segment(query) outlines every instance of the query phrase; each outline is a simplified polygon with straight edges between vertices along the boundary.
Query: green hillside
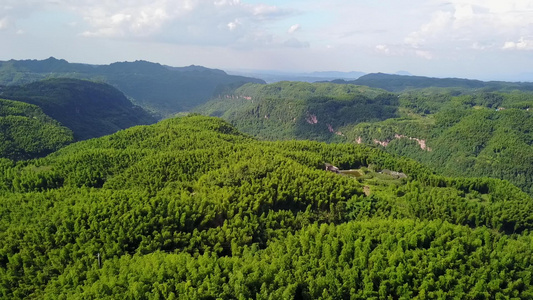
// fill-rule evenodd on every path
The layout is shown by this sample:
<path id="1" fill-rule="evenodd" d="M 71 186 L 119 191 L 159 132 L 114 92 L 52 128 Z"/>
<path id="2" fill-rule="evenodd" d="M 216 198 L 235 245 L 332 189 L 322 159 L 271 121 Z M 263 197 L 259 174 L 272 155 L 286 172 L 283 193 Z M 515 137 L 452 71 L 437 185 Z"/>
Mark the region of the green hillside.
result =
<path id="1" fill-rule="evenodd" d="M 21 102 L 0 99 L 0 157 L 15 160 L 34 158 L 46 155 L 72 142 L 73 140 L 73 135 L 71 131 L 43 113 L 41 109 L 37 106 Z"/>
<path id="2" fill-rule="evenodd" d="M 506 181 L 484 178 L 473 179 L 439 176 L 413 160 L 395 157 L 376 148 L 346 144 L 328 144 L 306 141 L 266 142 L 251 138 L 220 119 L 194 115 L 162 121 L 154 125 L 133 127 L 108 136 L 72 144 L 44 158 L 16 163 L 0 159 L 0 298 L 91 299 L 269 299 L 470 298 L 533 298 L 532 255 L 533 199 Z M 354 177 L 323 170 L 326 162 L 351 172 Z"/>
<path id="3" fill-rule="evenodd" d="M 194 107 L 203 103 L 227 89 L 233 89 L 248 82 L 259 83 L 265 83 L 262 80 L 240 76 L 227 75 L 223 70 L 205 68 L 200 66 L 178 67 L 171 67 L 145 61 L 125 62 L 119 62 L 108 65 L 92 65 L 73 63 L 51 57 L 45 60 L 13 60 L 0 62 L 0 85 L 19 85 L 50 78 L 70 78 L 85 79 L 105 82 L 116 87 L 134 101 L 134 103 L 160 116 L 168 116 L 181 111 L 188 111 Z"/>
<path id="4" fill-rule="evenodd" d="M 378 121 L 397 116 L 398 102 L 397 96 L 382 90 L 360 86 L 325 83 L 280 82 L 273 84 L 264 85 L 254 84 L 247 84 L 204 105 L 195 109 L 195 111 L 206 115 L 221 117 L 235 125 L 240 130 L 265 140 L 290 139 L 308 139 L 322 141 L 341 141 L 345 140 L 339 128 L 351 124 L 368 121 Z"/>
<path id="5" fill-rule="evenodd" d="M 150 124 L 156 122 L 155 118 L 139 107 L 134 105 L 119 91 L 111 86 L 106 84 L 74 79 L 50 79 L 19 86 L 7 86 L 0 90 L 0 96 L 7 99 L 16 100 L 39 106 L 45 114 L 60 122 L 64 126 L 68 127 L 74 134 L 75 140 L 82 140 L 110 134 L 122 129 L 141 124 Z"/>
<path id="6" fill-rule="evenodd" d="M 404 95 L 401 101 L 403 106 L 412 113 L 410 117 L 399 119 L 390 119 L 382 122 L 359 124 L 350 130 L 345 130 L 348 140 L 353 141 L 358 140 L 368 144 L 386 143 L 386 151 L 416 159 L 434 168 L 444 174 L 452 176 L 486 176 L 508 180 L 533 195 L 533 132 L 533 115 L 529 108 L 533 106 L 533 94 L 516 93 L 481 93 L 459 96 L 439 96 L 418 94 Z M 416 114 L 423 111 L 431 114 L 422 117 Z M 423 149 L 421 141 L 427 148 Z"/>
<path id="7" fill-rule="evenodd" d="M 533 118 L 529 108 L 533 106 L 533 93 L 515 90 L 508 92 L 493 92 L 465 87 L 428 88 L 395 93 L 369 87 L 346 84 L 286 82 L 266 85 L 245 85 L 232 93 L 211 101 L 196 110 L 202 114 L 221 117 L 230 122 L 240 130 L 261 139 L 274 140 L 306 139 L 330 142 L 362 143 L 384 147 L 387 152 L 412 158 L 433 168 L 443 174 L 451 176 L 485 176 L 508 180 L 533 196 L 533 136 L 531 132 Z"/>

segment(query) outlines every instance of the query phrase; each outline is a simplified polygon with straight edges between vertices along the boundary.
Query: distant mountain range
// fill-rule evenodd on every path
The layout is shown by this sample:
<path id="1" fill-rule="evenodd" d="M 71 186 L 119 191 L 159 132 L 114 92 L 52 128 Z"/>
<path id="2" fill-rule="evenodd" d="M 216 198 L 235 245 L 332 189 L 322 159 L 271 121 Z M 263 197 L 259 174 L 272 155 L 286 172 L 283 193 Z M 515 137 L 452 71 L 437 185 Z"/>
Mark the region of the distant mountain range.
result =
<path id="1" fill-rule="evenodd" d="M 268 83 L 274 83 L 282 81 L 300 81 L 312 83 L 315 82 L 332 82 L 342 84 L 349 84 L 366 85 L 372 87 L 382 88 L 391 91 L 402 91 L 407 89 L 411 89 L 433 87 L 452 87 L 501 89 L 506 87 L 513 88 L 517 87 L 522 90 L 527 90 L 531 89 L 533 78 L 533 73 L 527 73 L 521 74 L 511 77 L 514 81 L 485 81 L 472 79 L 454 78 L 444 78 L 421 76 L 416 76 L 407 71 L 403 70 L 398 71 L 393 74 L 385 73 L 368 73 L 356 71 L 346 72 L 333 71 L 311 72 L 287 72 L 272 70 L 228 70 L 230 74 L 255 77 L 262 79 Z"/>
<path id="2" fill-rule="evenodd" d="M 187 111 L 196 106 L 205 103 L 211 98 L 228 89 L 233 89 L 245 83 L 265 83 L 263 80 L 241 76 L 228 75 L 224 71 L 197 66 L 181 67 L 172 67 L 146 61 L 124 62 L 119 62 L 108 65 L 94 65 L 71 63 L 51 57 L 45 60 L 13 60 L 0 62 L 0 85 L 15 85 L 28 83 L 48 78 L 67 78 L 86 79 L 108 83 L 116 87 L 129 97 L 135 103 L 151 111 L 160 117 L 168 116 L 181 111 Z"/>
<path id="3" fill-rule="evenodd" d="M 412 89 L 431 88 L 453 88 L 484 89 L 488 91 L 492 91 L 499 90 L 499 91 L 514 90 L 533 91 L 533 83 L 529 82 L 515 82 L 493 81 L 484 81 L 468 79 L 454 78 L 438 78 L 419 76 L 378 73 L 370 73 L 362 76 L 354 80 L 337 79 L 330 82 L 341 84 L 350 84 L 363 85 L 371 87 L 384 89 L 393 92 L 399 92 Z"/>
<path id="4" fill-rule="evenodd" d="M 12 60 L 0 62 L 0 85 L 13 85 L 29 83 L 47 78 L 73 78 L 104 82 L 113 85 L 121 91 L 134 103 L 153 113 L 159 118 L 170 116 L 180 112 L 186 112 L 214 98 L 228 93 L 247 83 L 260 83 L 285 81 L 328 82 L 369 86 L 395 92 L 413 89 L 433 87 L 442 88 L 475 88 L 489 90 L 533 90 L 533 83 L 514 83 L 499 81 L 486 81 L 455 78 L 435 78 L 420 76 L 412 76 L 408 71 L 399 71 L 395 74 L 352 72 L 342 72 L 334 71 L 299 73 L 257 70 L 238 70 L 230 71 L 231 75 L 222 70 L 193 65 L 185 67 L 173 67 L 145 61 L 125 62 L 118 62 L 107 65 L 93 65 L 77 63 L 70 63 L 64 60 L 51 57 L 44 60 Z"/>
<path id="5" fill-rule="evenodd" d="M 273 83 L 283 81 L 300 81 L 305 82 L 330 81 L 338 79 L 353 80 L 365 75 L 367 73 L 354 71 L 350 72 L 329 71 L 313 72 L 288 72 L 261 70 L 229 70 L 230 74 L 260 78 L 268 83 Z"/>

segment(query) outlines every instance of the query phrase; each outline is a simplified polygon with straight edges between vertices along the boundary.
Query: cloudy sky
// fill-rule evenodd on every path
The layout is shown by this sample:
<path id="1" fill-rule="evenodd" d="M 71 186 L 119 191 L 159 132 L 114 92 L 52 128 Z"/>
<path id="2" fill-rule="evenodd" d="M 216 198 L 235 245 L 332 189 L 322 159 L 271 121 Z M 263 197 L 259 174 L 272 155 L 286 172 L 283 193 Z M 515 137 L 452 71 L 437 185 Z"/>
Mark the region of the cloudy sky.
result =
<path id="1" fill-rule="evenodd" d="M 290 71 L 331 71 L 394 72 L 404 70 L 417 75 L 490 79 L 511 79 L 526 73 L 533 73 L 533 0 L 300 0 L 1 0 L 0 5 L 0 60 L 19 59 L 43 59 L 52 56 L 74 62 L 105 64 L 118 61 L 146 60 L 174 66 L 197 65 L 225 69 L 260 69 Z"/>

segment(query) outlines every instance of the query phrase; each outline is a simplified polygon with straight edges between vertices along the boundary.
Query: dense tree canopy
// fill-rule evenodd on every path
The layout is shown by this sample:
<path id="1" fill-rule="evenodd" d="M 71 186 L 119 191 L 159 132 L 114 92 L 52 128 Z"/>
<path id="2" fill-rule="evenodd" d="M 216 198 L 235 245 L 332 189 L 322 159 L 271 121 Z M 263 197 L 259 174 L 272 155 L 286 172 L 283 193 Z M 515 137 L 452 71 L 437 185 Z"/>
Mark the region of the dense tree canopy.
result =
<path id="1" fill-rule="evenodd" d="M 71 131 L 43 113 L 39 107 L 21 102 L 0 99 L 0 157 L 16 160 L 33 158 L 43 156 L 52 152 L 72 142 L 73 140 L 73 135 Z"/>
<path id="2" fill-rule="evenodd" d="M 380 89 L 348 84 L 285 82 L 266 85 L 248 84 L 197 109 L 200 113 L 224 118 L 241 130 L 260 139 L 274 140 L 306 139 L 330 142 L 362 143 L 382 146 L 388 152 L 416 159 L 443 174 L 453 176 L 485 176 L 508 180 L 533 196 L 533 149 L 532 118 L 533 95 L 528 89 L 529 84 L 518 84 L 451 79 L 447 80 L 377 74 L 363 77 L 361 83 L 371 80 L 381 84 L 376 86 L 386 88 L 388 80 L 399 85 L 401 93 L 391 93 Z M 421 89 L 417 87 L 431 86 L 431 82 L 437 82 L 434 87 Z"/>
<path id="3" fill-rule="evenodd" d="M 413 160 L 394 156 L 374 147 L 345 144 L 329 144 L 307 141 L 257 141 L 220 119 L 193 115 L 161 121 L 155 125 L 134 127 L 111 135 L 72 144 L 44 158 L 17 162 L 0 158 L 0 294 L 2 298 L 98 298 L 265 299 L 473 298 L 533 298 L 531 252 L 533 217 L 533 199 L 509 182 L 486 178 L 443 177 Z M 325 162 L 362 175 L 355 177 L 323 170 Z M 404 174 L 401 178 L 392 176 L 393 172 Z"/>
<path id="4" fill-rule="evenodd" d="M 398 99 L 396 95 L 377 89 L 352 85 L 341 85 L 328 83 L 280 82 L 267 85 L 253 84 L 247 84 L 230 93 L 223 94 L 218 98 L 195 110 L 200 113 L 213 116 L 221 117 L 229 121 L 242 131 L 253 135 L 261 139 L 271 140 L 288 139 L 308 139 L 320 141 L 330 141 L 339 142 L 344 140 L 343 133 L 338 128 L 352 124 L 367 121 L 378 121 L 393 117 L 397 117 Z"/>
<path id="5" fill-rule="evenodd" d="M 533 95 L 525 93 L 478 93 L 456 96 L 418 92 L 413 92 L 402 96 L 400 101 L 413 113 L 429 115 L 387 120 L 383 122 L 358 124 L 350 130 L 345 130 L 348 140 L 353 141 L 360 138 L 362 142 L 373 143 L 377 140 L 387 142 L 386 151 L 416 159 L 447 175 L 456 176 L 486 176 L 508 180 L 533 195 L 533 131 L 533 115 L 529 108 L 533 106 Z M 428 148 L 422 149 L 420 143 L 413 139 L 423 140 Z M 411 138 L 397 138 L 403 136 Z"/>

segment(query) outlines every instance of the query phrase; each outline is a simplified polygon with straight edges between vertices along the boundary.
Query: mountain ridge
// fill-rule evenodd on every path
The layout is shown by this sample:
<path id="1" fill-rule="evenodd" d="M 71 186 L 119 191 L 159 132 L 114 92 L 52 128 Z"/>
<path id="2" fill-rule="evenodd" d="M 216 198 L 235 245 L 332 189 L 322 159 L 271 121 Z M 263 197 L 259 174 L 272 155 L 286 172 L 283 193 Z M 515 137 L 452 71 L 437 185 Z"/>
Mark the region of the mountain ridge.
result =
<path id="1" fill-rule="evenodd" d="M 48 78 L 59 77 L 102 81 L 114 86 L 132 99 L 134 103 L 154 112 L 161 117 L 168 116 L 181 111 L 187 111 L 196 106 L 204 103 L 222 90 L 234 88 L 249 82 L 264 83 L 264 81 L 259 79 L 230 75 L 221 70 L 192 65 L 187 67 L 172 67 L 141 60 L 133 62 L 117 62 L 107 65 L 92 65 L 76 63 L 70 63 L 64 60 L 51 57 L 44 60 L 13 60 L 0 62 L 0 85 L 11 85 L 28 83 Z"/>
<path id="2" fill-rule="evenodd" d="M 443 88 L 465 88 L 474 89 L 497 90 L 501 90 L 505 89 L 510 90 L 516 89 L 524 91 L 533 91 L 533 83 L 529 82 L 486 81 L 473 79 L 457 78 L 442 78 L 421 76 L 379 73 L 370 73 L 362 76 L 357 79 L 349 81 L 343 80 L 335 80 L 331 82 L 342 84 L 352 84 L 363 85 L 377 88 L 381 88 L 393 92 L 401 92 L 407 90 L 428 88 L 432 87 Z"/>

